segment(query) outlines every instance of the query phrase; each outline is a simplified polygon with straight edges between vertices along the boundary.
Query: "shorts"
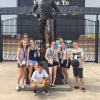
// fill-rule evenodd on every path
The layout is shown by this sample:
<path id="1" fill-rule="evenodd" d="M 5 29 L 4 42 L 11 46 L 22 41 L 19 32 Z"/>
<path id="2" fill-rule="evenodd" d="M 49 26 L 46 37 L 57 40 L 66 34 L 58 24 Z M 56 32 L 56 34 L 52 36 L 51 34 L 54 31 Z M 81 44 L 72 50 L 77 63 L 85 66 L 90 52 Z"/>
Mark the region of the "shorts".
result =
<path id="1" fill-rule="evenodd" d="M 17 67 L 20 68 L 26 67 L 26 65 L 24 65 L 20 66 L 19 62 Z"/>
<path id="2" fill-rule="evenodd" d="M 48 67 L 58 66 L 60 64 L 57 62 L 53 62 L 52 66 L 50 63 L 48 63 Z"/>
<path id="3" fill-rule="evenodd" d="M 35 85 L 39 88 L 46 86 L 45 85 L 46 80 L 45 82 L 44 80 L 42 84 L 37 84 L 34 82 L 35 83 L 31 83 L 31 87 Z"/>
<path id="4" fill-rule="evenodd" d="M 69 68 L 65 65 L 67 64 L 67 60 L 63 60 L 63 63 L 61 63 L 61 58 L 60 61 L 60 67 L 67 68 Z"/>
<path id="5" fill-rule="evenodd" d="M 30 60 L 29 61 L 29 65 L 38 65 L 38 61 Z"/>
<path id="6" fill-rule="evenodd" d="M 77 77 L 78 75 L 79 78 L 83 78 L 83 68 L 73 68 L 73 73 L 74 77 Z"/>

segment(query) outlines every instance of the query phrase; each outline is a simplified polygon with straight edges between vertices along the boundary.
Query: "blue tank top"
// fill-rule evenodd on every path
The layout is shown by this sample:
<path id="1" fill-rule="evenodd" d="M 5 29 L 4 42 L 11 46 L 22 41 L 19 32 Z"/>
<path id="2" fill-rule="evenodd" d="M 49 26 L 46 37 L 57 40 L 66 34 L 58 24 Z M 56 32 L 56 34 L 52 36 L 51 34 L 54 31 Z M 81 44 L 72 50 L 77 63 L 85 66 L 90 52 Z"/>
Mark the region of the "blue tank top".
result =
<path id="1" fill-rule="evenodd" d="M 38 58 L 37 51 L 36 49 L 31 49 L 30 52 L 29 56 L 29 60 L 32 60 L 37 61 Z"/>

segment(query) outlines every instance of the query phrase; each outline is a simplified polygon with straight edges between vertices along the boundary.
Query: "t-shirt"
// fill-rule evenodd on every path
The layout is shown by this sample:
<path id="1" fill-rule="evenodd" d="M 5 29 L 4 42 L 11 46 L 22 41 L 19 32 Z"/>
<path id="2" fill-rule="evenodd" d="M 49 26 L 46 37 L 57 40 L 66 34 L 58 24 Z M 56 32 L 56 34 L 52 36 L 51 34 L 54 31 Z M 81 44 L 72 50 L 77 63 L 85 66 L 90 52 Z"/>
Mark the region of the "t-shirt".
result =
<path id="1" fill-rule="evenodd" d="M 41 80 L 45 77 L 49 77 L 48 76 L 47 72 L 43 69 L 41 74 L 38 73 L 38 71 L 34 71 L 32 75 L 31 80 L 36 81 L 37 82 Z"/>
<path id="2" fill-rule="evenodd" d="M 80 61 L 82 56 L 84 56 L 84 52 L 82 48 L 77 48 L 79 49 L 72 49 L 71 54 L 71 58 L 76 59 L 79 61 Z M 83 68 L 84 62 L 84 60 L 82 64 L 80 67 L 81 68 Z"/>
<path id="3" fill-rule="evenodd" d="M 57 49 L 62 45 L 60 43 L 56 43 L 55 49 Z M 66 44 L 65 49 L 68 49 L 67 45 Z"/>

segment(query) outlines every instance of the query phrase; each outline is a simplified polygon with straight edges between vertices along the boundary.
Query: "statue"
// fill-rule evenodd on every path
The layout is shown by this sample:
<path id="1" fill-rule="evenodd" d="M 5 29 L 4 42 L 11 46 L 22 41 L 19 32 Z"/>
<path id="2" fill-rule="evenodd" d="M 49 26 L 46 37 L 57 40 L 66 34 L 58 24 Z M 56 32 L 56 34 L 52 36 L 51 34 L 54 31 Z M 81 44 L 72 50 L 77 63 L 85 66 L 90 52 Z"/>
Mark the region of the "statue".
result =
<path id="1" fill-rule="evenodd" d="M 41 34 L 42 43 L 42 47 L 45 48 L 46 41 L 45 36 L 45 25 L 48 31 L 48 39 L 50 44 L 52 40 L 52 33 L 51 35 L 52 31 L 51 33 L 52 29 L 51 30 L 52 26 L 51 23 L 52 25 L 51 20 L 51 19 L 58 15 L 60 12 L 54 0 L 34 0 L 36 1 L 35 4 L 34 4 L 31 12 L 33 13 L 31 14 L 38 18 L 39 25 L 39 29 Z M 51 12 L 51 10 L 52 12 L 51 7 L 54 8 L 55 12 L 55 13 L 52 14 Z M 39 13 L 36 13 L 36 9 L 39 8 Z"/>

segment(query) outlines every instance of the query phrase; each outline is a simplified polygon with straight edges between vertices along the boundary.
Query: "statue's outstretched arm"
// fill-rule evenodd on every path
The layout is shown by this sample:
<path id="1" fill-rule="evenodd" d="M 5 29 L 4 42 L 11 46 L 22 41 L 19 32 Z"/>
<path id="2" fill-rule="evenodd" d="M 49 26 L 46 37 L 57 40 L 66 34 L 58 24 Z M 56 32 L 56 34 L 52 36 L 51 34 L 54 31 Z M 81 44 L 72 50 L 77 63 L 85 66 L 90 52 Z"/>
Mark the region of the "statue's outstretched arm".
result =
<path id="1" fill-rule="evenodd" d="M 36 13 L 36 9 L 38 8 L 38 3 L 36 1 L 36 4 L 34 4 L 31 11 L 34 16 L 35 17 L 39 17 L 39 14 Z"/>
<path id="2" fill-rule="evenodd" d="M 50 16 L 53 17 L 54 17 L 58 15 L 59 14 L 60 14 L 59 8 L 57 6 L 54 0 L 52 0 L 52 7 L 54 8 L 55 12 L 55 13 Z"/>

